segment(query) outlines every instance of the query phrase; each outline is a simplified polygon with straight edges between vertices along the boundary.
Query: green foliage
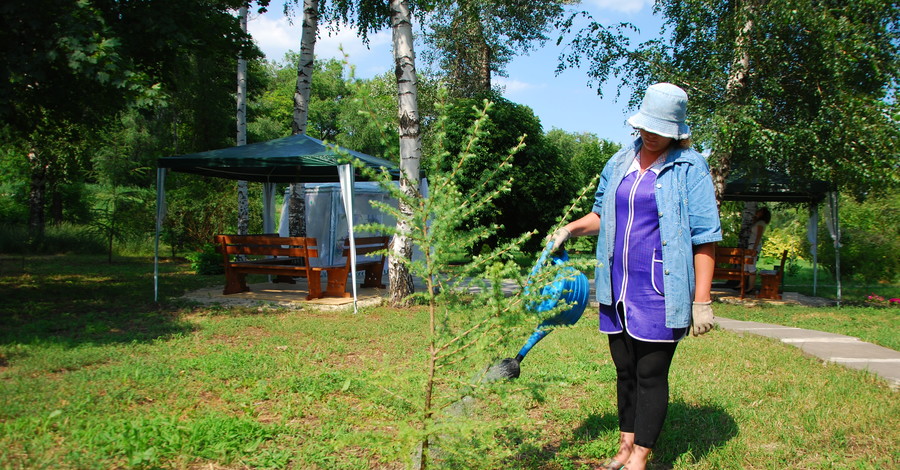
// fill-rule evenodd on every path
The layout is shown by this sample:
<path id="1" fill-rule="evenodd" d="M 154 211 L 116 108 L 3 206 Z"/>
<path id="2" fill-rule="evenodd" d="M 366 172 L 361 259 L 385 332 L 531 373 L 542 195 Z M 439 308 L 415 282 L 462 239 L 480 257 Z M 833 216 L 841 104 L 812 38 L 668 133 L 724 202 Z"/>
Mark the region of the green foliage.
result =
<path id="1" fill-rule="evenodd" d="M 607 162 L 614 154 L 620 150 L 621 145 L 607 140 L 598 138 L 595 134 L 587 133 L 569 133 L 563 130 L 554 128 L 546 133 L 546 138 L 549 143 L 556 147 L 562 158 L 569 161 L 571 166 L 570 185 L 576 188 L 581 188 L 588 184 L 600 173 Z M 584 213 L 590 212 L 595 202 L 591 199 L 587 199 L 579 209 Z"/>
<path id="2" fill-rule="evenodd" d="M 571 3 L 566 0 L 557 0 L 537 2 L 523 2 L 516 0 L 433 0 L 419 3 L 419 16 L 423 22 L 422 35 L 428 47 L 422 56 L 447 74 L 450 94 L 455 97 L 477 97 L 491 91 L 490 80 L 492 75 L 506 76 L 505 71 L 506 65 L 518 54 L 523 54 L 543 45 L 552 26 L 562 16 L 564 5 Z"/>
<path id="3" fill-rule="evenodd" d="M 89 226 L 100 238 L 106 241 L 108 258 L 112 262 L 114 241 L 123 242 L 134 236 L 146 234 L 153 225 L 153 213 L 146 208 L 153 207 L 155 195 L 152 191 L 136 188 L 123 188 L 116 186 L 109 187 L 99 187 L 95 195 L 95 204 Z"/>
<path id="4" fill-rule="evenodd" d="M 875 284 L 879 282 L 896 282 L 900 274 L 900 197 L 895 194 L 889 196 L 874 198 L 859 203 L 847 196 L 841 196 L 839 204 L 841 244 L 840 251 L 840 268 L 843 279 L 849 278 L 868 284 Z M 819 226 L 819 234 L 818 261 L 834 274 L 836 266 L 834 245 L 823 218 Z"/>
<path id="5" fill-rule="evenodd" d="M 391 72 L 369 79 L 357 79 L 353 68 L 346 63 L 349 57 L 343 61 L 332 59 L 315 61 L 312 79 L 307 131 L 311 136 L 371 155 L 389 159 L 398 154 L 396 150 L 399 141 L 396 90 L 396 77 Z M 260 63 L 264 91 L 250 101 L 248 115 L 248 131 L 251 141 L 261 141 L 289 135 L 291 131 L 293 96 L 296 86 L 298 53 L 289 51 L 283 61 Z M 419 72 L 418 83 L 419 111 L 422 123 L 421 128 L 427 139 L 429 126 L 434 120 L 434 104 L 437 100 L 438 80 L 427 72 Z"/>
<path id="6" fill-rule="evenodd" d="M 198 250 L 190 252 L 186 257 L 191 263 L 191 267 L 197 274 L 204 275 L 224 274 L 223 260 L 222 255 L 216 251 L 217 245 L 210 243 L 206 243 Z"/>
<path id="7" fill-rule="evenodd" d="M 7 224 L 0 226 L 0 253 L 7 254 L 62 254 L 67 253 L 94 254 L 107 253 L 106 242 L 96 234 L 89 226 L 79 225 L 64 222 L 59 224 L 52 224 L 48 226 L 43 238 L 37 243 L 31 243 L 28 236 L 28 230 L 25 225 Z"/>
<path id="8" fill-rule="evenodd" d="M 900 140 L 900 129 L 896 122 L 898 85 L 900 81 L 900 5 L 893 0 L 856 0 L 837 2 L 806 0 L 785 0 L 735 3 L 725 0 L 665 0 L 656 5 L 666 19 L 666 35 L 632 47 L 628 37 L 632 25 L 609 26 L 594 21 L 576 33 L 560 68 L 577 67 L 586 61 L 597 86 L 616 77 L 626 77 L 626 83 L 640 95 L 649 83 L 666 80 L 687 89 L 691 101 L 688 117 L 696 141 L 713 151 L 711 166 L 727 171 L 740 166 L 751 171 L 769 169 L 787 173 L 795 186 L 819 179 L 836 184 L 842 191 L 858 196 L 892 192 L 900 183 L 896 167 L 897 151 L 884 143 Z M 574 20 L 568 24 L 569 31 L 577 28 Z"/>
<path id="9" fill-rule="evenodd" d="M 409 436 L 430 452 L 422 452 L 420 464 L 424 467 L 435 464 L 463 468 L 489 454 L 504 458 L 494 438 L 501 427 L 489 421 L 473 419 L 464 411 L 472 397 L 486 397 L 489 390 L 499 393 L 501 398 L 510 391 L 508 387 L 489 387 L 490 381 L 485 379 L 487 361 L 495 360 L 497 347 L 511 351 L 515 344 L 513 336 L 521 337 L 543 319 L 559 312 L 565 305 L 537 314 L 524 308 L 527 301 L 540 300 L 539 290 L 506 298 L 501 288 L 504 282 L 515 282 L 521 287 L 530 282 L 542 287 L 560 268 L 543 270 L 537 278 L 526 281 L 514 256 L 536 232 L 531 230 L 492 249 L 474 250 L 501 230 L 497 224 L 480 225 L 469 222 L 475 214 L 483 213 L 500 197 L 513 191 L 512 174 L 516 155 L 523 150 L 526 135 L 509 147 L 506 155 L 493 161 L 484 159 L 478 148 L 499 130 L 490 120 L 494 104 L 485 100 L 480 108 L 475 108 L 474 119 L 463 134 L 441 133 L 429 174 L 429 197 L 421 198 L 391 184 L 389 175 L 366 171 L 404 206 L 412 209 L 409 213 L 384 203 L 377 206 L 399 222 L 396 227 L 364 225 L 359 230 L 397 233 L 399 227 L 410 227 L 404 234 L 422 252 L 421 259 L 410 259 L 392 252 L 393 261 L 405 264 L 413 276 L 425 280 L 425 291 L 414 293 L 412 297 L 426 304 L 429 311 L 429 323 L 426 335 L 428 346 L 424 367 L 426 374 L 424 399 L 416 413 Z M 479 184 L 466 186 L 460 183 L 459 172 L 478 164 Z M 452 119 L 442 113 L 435 127 L 440 130 L 451 129 Z M 458 264 L 459 252 L 475 253 L 469 261 Z M 471 287 L 481 287 L 480 294 L 471 294 Z"/>
<path id="10" fill-rule="evenodd" d="M 496 188 L 506 179 L 511 179 L 511 189 L 498 195 L 496 200 L 467 215 L 458 228 L 471 231 L 479 227 L 498 225 L 497 238 L 489 238 L 483 241 L 493 245 L 496 239 L 509 240 L 531 231 L 542 233 L 547 232 L 579 188 L 570 180 L 571 166 L 558 149 L 545 138 L 539 120 L 530 108 L 497 97 L 490 110 L 490 120 L 483 124 L 483 135 L 471 143 L 465 139 L 468 124 L 479 111 L 477 99 L 461 99 L 452 101 L 447 108 L 447 118 L 439 131 L 447 137 L 437 145 L 443 145 L 450 154 L 465 152 L 472 155 L 461 164 L 443 157 L 440 148 L 429 152 L 426 173 L 441 172 L 452 174 L 455 183 L 463 193 Z M 513 155 L 508 168 L 501 165 L 510 149 L 516 147 L 520 138 L 525 145 Z M 539 247 L 539 239 L 530 239 L 526 245 L 530 251 Z M 493 174 L 499 167 L 504 172 L 500 178 Z"/>
<path id="11" fill-rule="evenodd" d="M 173 253 L 185 249 L 195 250 L 212 241 L 215 234 L 236 233 L 237 217 L 237 194 L 235 181 L 200 177 L 194 175 L 171 173 L 167 179 L 166 203 L 167 211 L 163 222 L 162 239 L 172 247 Z M 261 183 L 250 183 L 248 198 L 250 206 L 250 214 L 249 229 L 250 233 L 262 233 L 262 220 Z"/>
<path id="12" fill-rule="evenodd" d="M 0 220 L 4 221 L 6 225 L 14 224 L 17 225 L 25 225 L 28 217 L 26 193 L 26 185 L 21 181 L 11 181 L 7 183 L 0 183 Z"/>

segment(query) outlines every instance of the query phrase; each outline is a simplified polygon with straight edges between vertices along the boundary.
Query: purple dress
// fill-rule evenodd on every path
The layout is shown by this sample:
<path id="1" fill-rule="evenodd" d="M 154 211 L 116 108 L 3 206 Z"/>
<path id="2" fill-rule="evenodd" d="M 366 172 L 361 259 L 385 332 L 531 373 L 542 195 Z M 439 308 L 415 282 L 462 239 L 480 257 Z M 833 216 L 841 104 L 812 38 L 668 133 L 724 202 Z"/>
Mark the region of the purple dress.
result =
<path id="1" fill-rule="evenodd" d="M 632 171 L 622 181 L 616 191 L 616 224 L 615 245 L 611 267 L 611 275 L 613 295 L 613 305 L 600 304 L 600 331 L 607 334 L 621 333 L 624 329 L 631 336 L 639 340 L 657 342 L 673 342 L 684 338 L 687 328 L 665 328 L 665 291 L 658 209 L 655 197 L 657 168 L 651 168 L 644 172 Z M 623 313 L 621 317 L 617 312 L 620 308 Z"/>

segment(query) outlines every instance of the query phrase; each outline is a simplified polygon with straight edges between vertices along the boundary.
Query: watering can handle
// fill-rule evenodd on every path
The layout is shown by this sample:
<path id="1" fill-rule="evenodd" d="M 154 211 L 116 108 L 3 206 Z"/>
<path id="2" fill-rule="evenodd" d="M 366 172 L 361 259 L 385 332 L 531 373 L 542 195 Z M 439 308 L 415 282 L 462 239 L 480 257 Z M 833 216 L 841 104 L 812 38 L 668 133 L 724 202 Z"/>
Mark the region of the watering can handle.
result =
<path id="1" fill-rule="evenodd" d="M 526 291 L 531 284 L 534 277 L 535 277 L 546 262 L 547 258 L 552 254 L 553 240 L 549 240 L 546 245 L 531 271 L 526 285 Z M 567 254 L 565 250 L 562 251 L 563 254 L 562 259 L 564 260 L 567 258 Z"/>

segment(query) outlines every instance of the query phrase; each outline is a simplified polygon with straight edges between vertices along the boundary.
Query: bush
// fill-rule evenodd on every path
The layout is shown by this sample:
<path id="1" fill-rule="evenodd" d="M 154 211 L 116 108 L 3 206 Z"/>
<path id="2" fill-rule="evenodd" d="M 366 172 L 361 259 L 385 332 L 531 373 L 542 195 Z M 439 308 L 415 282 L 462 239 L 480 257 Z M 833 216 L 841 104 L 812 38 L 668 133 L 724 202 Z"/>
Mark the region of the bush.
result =
<path id="1" fill-rule="evenodd" d="M 871 284 L 882 282 L 895 282 L 900 274 L 900 196 L 893 195 L 881 198 L 858 202 L 846 197 L 841 197 L 839 202 L 841 242 L 840 254 L 841 274 L 856 281 Z M 835 271 L 835 251 L 832 239 L 823 220 L 819 226 L 818 260 L 833 274 Z"/>
<path id="2" fill-rule="evenodd" d="M 191 267 L 197 274 L 206 275 L 224 274 L 224 268 L 222 264 L 223 259 L 221 254 L 216 251 L 216 244 L 204 244 L 199 251 L 192 252 L 186 256 L 191 263 Z"/>
<path id="3" fill-rule="evenodd" d="M 427 171 L 453 172 L 455 184 L 465 193 L 472 193 L 498 187 L 499 181 L 484 180 L 485 175 L 491 173 L 518 143 L 520 137 L 524 135 L 526 145 L 514 154 L 509 168 L 504 169 L 501 179 L 512 178 L 512 187 L 494 199 L 491 205 L 468 217 L 459 230 L 475 230 L 497 224 L 501 230 L 485 242 L 492 247 L 500 240 L 509 240 L 534 229 L 542 235 L 531 239 L 525 245 L 530 250 L 539 249 L 541 241 L 579 189 L 569 180 L 572 173 L 570 163 L 560 155 L 558 147 L 545 138 L 539 119 L 528 106 L 515 104 L 503 98 L 491 96 L 491 100 L 495 102 L 490 111 L 491 120 L 483 123 L 483 135 L 466 147 L 462 147 L 470 125 L 482 102 L 477 99 L 459 99 L 448 105 L 446 127 L 440 129 L 446 133 L 446 139 L 436 144 L 441 145 L 446 142 L 447 149 L 438 148 L 431 151 L 432 156 L 442 155 L 443 149 L 455 155 L 465 150 L 475 155 L 456 170 L 451 166 L 457 162 L 447 159 L 441 159 L 423 162 Z"/>

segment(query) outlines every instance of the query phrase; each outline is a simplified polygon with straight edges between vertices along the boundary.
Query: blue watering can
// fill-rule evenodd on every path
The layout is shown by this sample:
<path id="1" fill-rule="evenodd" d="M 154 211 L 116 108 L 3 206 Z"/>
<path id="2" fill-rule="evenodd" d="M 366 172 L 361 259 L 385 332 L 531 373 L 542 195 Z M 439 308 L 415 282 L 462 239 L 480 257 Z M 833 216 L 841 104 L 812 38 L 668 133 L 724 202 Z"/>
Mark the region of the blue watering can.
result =
<path id="1" fill-rule="evenodd" d="M 549 311 L 557 307 L 561 300 L 569 307 L 542 321 L 528 339 L 515 358 L 507 358 L 489 369 L 485 379 L 492 380 L 507 378 L 518 378 L 520 371 L 520 364 L 529 351 L 555 327 L 574 325 L 581 317 L 589 301 L 589 283 L 585 275 L 569 265 L 558 270 L 552 281 L 541 288 L 540 297 L 545 300 L 528 302 L 526 308 L 537 313 Z M 544 267 L 549 256 L 551 265 L 564 265 L 569 259 L 568 254 L 564 249 L 558 254 L 551 255 L 552 241 L 549 241 L 532 270 L 525 288 L 526 295 L 530 294 L 533 280 Z"/>

